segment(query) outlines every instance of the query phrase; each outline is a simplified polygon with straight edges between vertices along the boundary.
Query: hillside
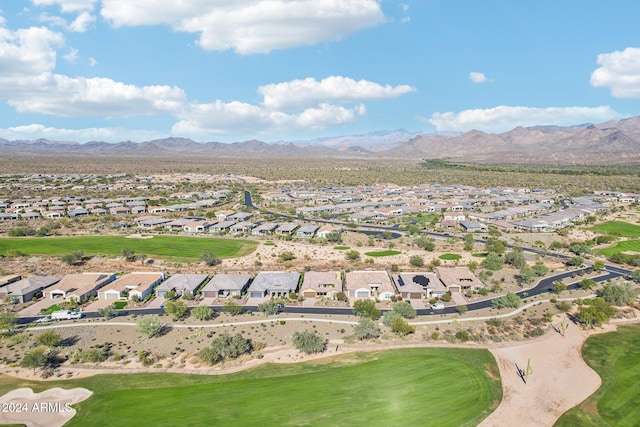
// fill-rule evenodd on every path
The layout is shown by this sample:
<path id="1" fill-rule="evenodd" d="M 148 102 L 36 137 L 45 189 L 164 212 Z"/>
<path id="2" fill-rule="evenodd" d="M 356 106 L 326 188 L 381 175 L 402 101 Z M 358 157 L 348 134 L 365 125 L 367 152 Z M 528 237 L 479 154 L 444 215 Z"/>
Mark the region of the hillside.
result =
<path id="1" fill-rule="evenodd" d="M 475 130 L 461 134 L 413 133 L 404 130 L 291 142 L 268 143 L 255 140 L 231 143 L 209 142 L 197 142 L 190 139 L 173 137 L 142 142 L 127 141 L 116 143 L 95 141 L 84 143 L 40 139 L 29 141 L 10 141 L 0 138 L 0 155 L 35 156 L 97 157 L 101 156 L 166 158 L 215 156 L 234 157 L 272 157 L 305 156 L 318 157 L 443 158 L 488 163 L 548 163 L 557 164 L 596 163 L 631 163 L 640 162 L 640 116 L 595 125 L 591 124 L 564 127 L 550 126 L 517 127 L 505 133 L 491 134 Z"/>

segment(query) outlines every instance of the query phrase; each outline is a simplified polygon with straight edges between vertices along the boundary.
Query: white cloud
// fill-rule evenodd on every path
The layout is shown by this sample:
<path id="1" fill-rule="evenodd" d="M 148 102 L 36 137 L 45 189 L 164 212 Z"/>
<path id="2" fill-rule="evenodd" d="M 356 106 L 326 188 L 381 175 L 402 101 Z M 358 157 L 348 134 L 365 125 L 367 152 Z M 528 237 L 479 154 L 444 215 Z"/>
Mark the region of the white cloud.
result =
<path id="1" fill-rule="evenodd" d="M 97 60 L 95 58 L 91 57 L 88 60 L 89 66 L 91 67 L 95 67 L 93 66 L 97 65 Z"/>
<path id="2" fill-rule="evenodd" d="M 484 83 L 488 81 L 488 79 L 484 73 L 478 72 L 470 72 L 469 74 L 469 78 L 472 82 L 477 83 Z"/>
<path id="3" fill-rule="evenodd" d="M 262 86 L 257 89 L 263 98 L 261 102 L 253 104 L 237 101 L 228 102 L 221 100 L 200 103 L 189 99 L 182 88 L 167 85 L 139 86 L 100 77 L 66 76 L 55 72 L 57 49 L 64 45 L 63 35 L 46 28 L 31 28 L 14 31 L 0 27 L 0 94 L 0 98 L 20 113 L 36 113 L 62 117 L 92 117 L 109 118 L 145 115 L 167 115 L 175 117 L 177 121 L 172 128 L 174 134 L 190 136 L 241 133 L 265 134 L 275 132 L 309 131 L 348 124 L 367 113 L 362 101 L 395 97 L 414 91 L 413 87 L 405 85 L 391 86 L 364 80 L 357 81 L 347 77 L 333 76 L 320 80 L 309 78 Z M 80 53 L 72 47 L 63 57 L 69 61 L 77 61 Z M 95 66 L 95 59 L 90 58 L 89 63 Z"/>
<path id="4" fill-rule="evenodd" d="M 590 82 L 595 87 L 607 87 L 611 90 L 611 95 L 617 98 L 640 98 L 640 48 L 633 48 L 629 47 L 622 51 L 615 51 L 598 55 L 597 62 L 601 67 L 592 72 Z"/>
<path id="5" fill-rule="evenodd" d="M 234 50 L 241 54 L 265 53 L 278 49 L 283 49 L 337 40 L 364 29 L 384 23 L 385 18 L 379 2 L 375 0 L 223 0 L 214 2 L 206 0 L 179 1 L 169 0 L 103 0 L 101 15 L 115 26 L 169 25 L 176 31 L 200 34 L 199 45 L 205 50 Z"/>
<path id="6" fill-rule="evenodd" d="M 256 134 L 268 134 L 273 135 L 274 132 L 284 132 L 317 130 L 348 123 L 354 121 L 357 117 L 366 113 L 366 108 L 361 105 L 350 108 L 334 105 L 324 104 L 295 113 L 290 114 L 279 111 L 268 110 L 255 105 L 238 102 L 225 103 L 221 101 L 207 104 L 193 104 L 181 114 L 182 119 L 171 128 L 174 135 L 189 136 L 194 138 L 228 134 L 235 132 L 248 132 Z"/>
<path id="7" fill-rule="evenodd" d="M 0 128 L 0 133 L 3 138 L 10 140 L 30 140 L 42 138 L 46 138 L 52 140 L 62 140 L 82 142 L 94 141 L 119 142 L 128 140 L 133 141 L 146 141 L 164 137 L 167 134 L 154 131 L 129 129 L 120 127 L 98 128 L 70 129 L 50 127 L 39 124 L 30 124 L 28 125 L 16 126 L 3 129 Z"/>
<path id="8" fill-rule="evenodd" d="M 97 78 L 71 77 L 55 74 L 50 74 L 39 77 L 35 82 L 39 85 L 30 90 L 16 94 L 6 102 L 20 112 L 32 112 L 67 117 L 99 116 L 111 118 L 170 113 L 175 114 L 186 102 L 186 95 L 181 88 L 166 86 L 146 86 L 140 87 L 119 82 L 106 78 Z"/>
<path id="9" fill-rule="evenodd" d="M 84 11 L 77 16 L 76 19 L 69 24 L 69 31 L 82 33 L 86 32 L 90 25 L 96 21 L 96 17 L 88 12 Z"/>
<path id="10" fill-rule="evenodd" d="M 23 78 L 36 75 L 53 70 L 56 62 L 56 52 L 54 47 L 62 46 L 64 42 L 62 35 L 46 28 L 34 27 L 13 31 L 0 27 L 0 71 L 0 81 Z"/>
<path id="11" fill-rule="evenodd" d="M 79 52 L 77 49 L 73 48 L 67 53 L 67 54 L 63 56 L 64 59 L 71 63 L 75 63 L 77 61 Z"/>
<path id="12" fill-rule="evenodd" d="M 41 14 L 39 17 L 40 22 L 46 23 L 52 26 L 62 28 L 67 31 L 72 32 L 83 33 L 87 31 L 91 25 L 96 21 L 96 17 L 85 10 L 77 16 L 70 24 L 63 17 L 49 15 L 45 13 Z"/>
<path id="13" fill-rule="evenodd" d="M 259 87 L 258 91 L 264 98 L 264 105 L 270 109 L 281 109 L 304 108 L 328 102 L 346 103 L 367 100 L 392 98 L 417 90 L 407 85 L 389 86 L 365 80 L 356 81 L 350 78 L 339 76 L 331 76 L 319 81 L 313 78 L 309 78 L 281 83 L 271 84 Z"/>
<path id="14" fill-rule="evenodd" d="M 400 19 L 400 23 L 406 23 L 410 22 L 411 19 L 408 13 L 410 8 L 409 4 L 403 3 L 401 3 L 400 6 L 404 16 Z"/>
<path id="15" fill-rule="evenodd" d="M 80 12 L 85 11 L 89 11 L 94 9 L 94 5 L 98 0 L 31 0 L 35 6 L 59 6 L 61 12 L 66 13 Z"/>
<path id="16" fill-rule="evenodd" d="M 4 71 L 0 75 L 0 99 L 6 99 L 8 104 L 14 107 L 20 112 L 30 112 L 64 116 L 89 116 L 124 117 L 143 114 L 159 114 L 169 112 L 176 113 L 186 102 L 186 94 L 180 88 L 167 86 L 148 86 L 140 87 L 102 78 L 67 77 L 53 72 L 56 62 L 56 47 L 63 45 L 63 36 L 46 28 L 31 28 L 12 31 L 0 27 L 0 69 Z M 78 55 L 72 50 L 67 56 L 70 61 Z"/>
<path id="17" fill-rule="evenodd" d="M 620 117 L 620 115 L 608 106 L 590 107 L 559 107 L 539 108 L 519 106 L 499 106 L 494 108 L 465 110 L 458 113 L 450 112 L 433 114 L 431 118 L 418 118 L 435 126 L 438 131 L 460 131 L 481 130 L 487 132 L 504 132 L 519 126 L 552 125 L 569 126 L 589 122 L 602 122 Z"/>

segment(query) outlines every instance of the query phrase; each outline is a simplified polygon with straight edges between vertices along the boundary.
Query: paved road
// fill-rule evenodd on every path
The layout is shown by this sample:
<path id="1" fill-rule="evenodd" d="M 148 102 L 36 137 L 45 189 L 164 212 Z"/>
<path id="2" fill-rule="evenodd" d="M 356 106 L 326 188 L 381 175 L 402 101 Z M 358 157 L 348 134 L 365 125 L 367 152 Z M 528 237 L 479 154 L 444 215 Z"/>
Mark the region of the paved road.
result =
<path id="1" fill-rule="evenodd" d="M 591 271 L 592 267 L 588 266 L 581 269 L 558 273 L 541 279 L 534 287 L 520 291 L 515 294 L 522 298 L 530 298 L 551 291 L 553 282 L 583 274 Z M 353 309 L 347 308 L 309 307 L 295 306 L 284 306 L 283 313 L 341 315 L 353 315 Z M 627 277 L 632 271 L 622 267 L 606 264 L 603 275 L 594 278 L 595 282 L 600 282 L 619 277 Z M 164 309 L 156 308 L 125 310 L 117 311 L 119 317 L 131 315 L 160 314 L 164 313 Z M 449 306 L 442 310 L 422 309 L 417 310 L 418 316 L 428 316 L 457 313 L 457 306 Z M 467 304 L 468 311 L 485 309 L 491 306 L 491 299 Z M 397 225 L 393 227 L 368 225 L 367 228 L 395 233 Z M 258 209 L 252 202 L 250 191 L 244 190 L 245 205 L 253 209 Z M 23 317 L 18 319 L 18 324 L 27 324 L 33 322 L 43 316 Z M 452 234 L 428 232 L 427 235 L 440 238 L 455 238 Z M 572 256 L 558 253 L 547 253 L 546 256 L 554 256 L 560 259 L 568 259 Z M 86 312 L 85 318 L 102 318 L 100 314 L 96 312 Z M 578 289 L 579 281 L 567 285 L 567 290 Z M 314 221 L 345 225 L 341 222 L 319 219 L 314 219 Z M 542 251 L 532 248 L 521 248 L 527 252 L 539 254 Z M 257 312 L 257 306 L 244 306 L 245 311 Z M 209 306 L 217 311 L 223 311 L 223 306 L 219 305 Z M 292 216 L 272 212 L 266 212 L 290 219 Z M 486 243 L 486 240 L 478 239 L 477 243 Z"/>

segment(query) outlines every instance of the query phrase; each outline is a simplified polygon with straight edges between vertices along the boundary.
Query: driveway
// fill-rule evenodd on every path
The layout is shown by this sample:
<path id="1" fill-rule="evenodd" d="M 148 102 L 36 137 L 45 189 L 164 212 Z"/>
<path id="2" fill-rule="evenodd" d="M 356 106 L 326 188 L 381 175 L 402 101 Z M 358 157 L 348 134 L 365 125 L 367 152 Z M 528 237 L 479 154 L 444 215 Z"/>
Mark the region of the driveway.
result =
<path id="1" fill-rule="evenodd" d="M 198 305 L 207 306 L 212 306 L 216 300 L 216 298 L 214 297 L 205 297 L 207 298 L 203 298 L 198 304 Z"/>
<path id="2" fill-rule="evenodd" d="M 45 298 L 29 306 L 18 312 L 18 316 L 23 317 L 29 317 L 40 316 L 40 309 L 45 309 L 56 303 L 56 300 Z M 62 300 L 58 301 L 62 303 Z"/>
<path id="3" fill-rule="evenodd" d="M 150 301 L 146 306 L 146 308 L 151 309 L 153 308 L 158 309 L 162 306 L 163 306 L 165 302 L 165 298 L 163 297 L 158 296 Z"/>
<path id="4" fill-rule="evenodd" d="M 465 305 L 468 303 L 467 302 L 461 293 L 457 292 L 451 292 L 451 296 L 453 301 L 454 301 L 455 305 Z"/>
<path id="5" fill-rule="evenodd" d="M 118 300 L 99 299 L 93 302 L 83 309 L 83 311 L 88 312 L 96 312 L 100 309 L 102 309 L 113 305 L 113 303 Z"/>

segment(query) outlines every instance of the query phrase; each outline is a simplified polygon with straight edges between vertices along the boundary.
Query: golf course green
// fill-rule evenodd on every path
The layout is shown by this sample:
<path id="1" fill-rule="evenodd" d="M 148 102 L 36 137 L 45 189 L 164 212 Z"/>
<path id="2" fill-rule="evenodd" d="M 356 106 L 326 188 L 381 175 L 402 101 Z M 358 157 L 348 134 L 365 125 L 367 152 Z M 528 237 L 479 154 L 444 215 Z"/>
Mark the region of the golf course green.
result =
<path id="1" fill-rule="evenodd" d="M 295 364 L 268 364 L 242 372 L 219 376 L 164 374 L 103 375 L 75 380 L 44 382 L 36 382 L 0 376 L 0 395 L 19 387 L 30 387 L 37 391 L 55 387 L 71 388 L 83 387 L 95 392 L 89 399 L 77 405 L 77 415 L 65 426 L 113 426 L 134 425 L 139 426 L 269 426 L 295 425 L 316 426 L 475 426 L 497 407 L 502 397 L 501 384 L 495 359 L 487 350 L 422 348 L 348 354 Z"/>
<path id="2" fill-rule="evenodd" d="M 583 356 L 587 364 L 599 374 L 602 380 L 602 385 L 595 393 L 575 408 L 564 414 L 555 425 L 559 427 L 579 426 L 584 427 L 619 426 L 637 426 L 640 419 L 640 365 L 640 324 L 633 325 L 619 326 L 617 331 L 604 334 L 591 336 L 586 342 L 583 348 Z"/>
<path id="3" fill-rule="evenodd" d="M 8 251 L 15 251 L 27 255 L 47 255 L 60 256 L 75 251 L 82 251 L 87 255 L 119 256 L 124 248 L 129 249 L 138 254 L 144 254 L 151 257 L 159 257 L 177 260 L 197 260 L 204 251 L 211 251 L 219 258 L 229 258 L 242 256 L 253 252 L 258 243 L 248 240 L 212 238 L 206 237 L 154 236 L 150 238 L 127 238 L 123 236 L 79 236 L 77 237 L 54 237 L 34 238 L 30 237 L 16 238 L 0 238 L 0 254 L 6 255 Z"/>

